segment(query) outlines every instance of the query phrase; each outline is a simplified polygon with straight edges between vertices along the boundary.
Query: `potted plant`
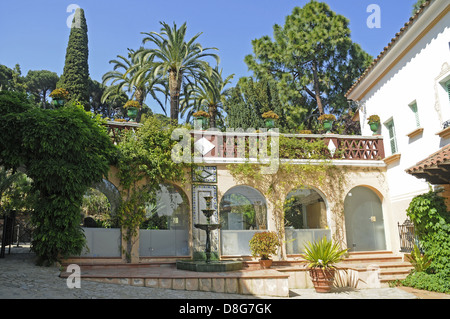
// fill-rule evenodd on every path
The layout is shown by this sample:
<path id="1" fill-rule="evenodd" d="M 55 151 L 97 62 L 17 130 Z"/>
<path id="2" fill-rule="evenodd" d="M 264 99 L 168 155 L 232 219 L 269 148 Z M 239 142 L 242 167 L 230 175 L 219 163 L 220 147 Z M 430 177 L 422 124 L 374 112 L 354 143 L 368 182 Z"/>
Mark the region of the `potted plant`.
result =
<path id="1" fill-rule="evenodd" d="M 314 242 L 308 242 L 305 247 L 305 251 L 303 258 L 309 263 L 308 265 L 310 276 L 315 288 L 316 292 L 321 293 L 327 293 L 331 291 L 335 276 L 336 264 L 342 260 L 349 249 L 341 249 L 339 245 L 328 240 L 325 235 L 321 240 Z"/>
<path id="2" fill-rule="evenodd" d="M 196 112 L 192 115 L 196 118 L 196 122 L 199 127 L 202 128 L 207 125 L 207 119 L 209 118 L 209 114 L 205 111 L 201 110 Z"/>
<path id="3" fill-rule="evenodd" d="M 127 114 L 130 119 L 130 120 L 135 121 L 135 120 L 137 117 L 138 110 L 140 109 L 140 105 L 138 101 L 132 100 L 125 102 L 124 108 L 127 109 Z"/>
<path id="4" fill-rule="evenodd" d="M 263 119 L 264 117 L 266 127 L 270 129 L 275 127 L 275 120 L 278 120 L 279 118 L 279 116 L 275 113 L 273 111 L 269 111 L 262 114 Z"/>
<path id="5" fill-rule="evenodd" d="M 368 123 L 372 132 L 374 136 L 378 131 L 380 123 L 380 117 L 377 115 L 371 115 L 368 119 Z"/>
<path id="6" fill-rule="evenodd" d="M 255 233 L 249 243 L 250 249 L 252 253 L 252 256 L 256 257 L 259 256 L 260 258 L 260 264 L 262 269 L 270 268 L 272 263 L 270 256 L 276 254 L 279 243 L 278 237 L 276 233 L 272 231 L 267 231 L 263 232 L 259 232 Z"/>
<path id="7" fill-rule="evenodd" d="M 68 91 L 62 88 L 57 88 L 51 92 L 49 96 L 52 98 L 53 102 L 56 107 L 63 106 L 65 101 L 67 100 L 69 95 Z"/>
<path id="8" fill-rule="evenodd" d="M 318 120 L 323 123 L 323 128 L 325 129 L 327 134 L 331 132 L 333 122 L 337 119 L 336 118 L 333 114 L 324 114 L 320 116 L 319 116 Z"/>

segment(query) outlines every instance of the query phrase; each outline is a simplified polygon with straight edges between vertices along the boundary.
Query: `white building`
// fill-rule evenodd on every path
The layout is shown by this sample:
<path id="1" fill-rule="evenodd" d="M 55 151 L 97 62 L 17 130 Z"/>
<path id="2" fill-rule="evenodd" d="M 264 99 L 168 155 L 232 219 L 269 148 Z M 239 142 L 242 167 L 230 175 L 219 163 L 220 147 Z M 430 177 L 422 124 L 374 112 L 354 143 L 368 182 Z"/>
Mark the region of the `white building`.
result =
<path id="1" fill-rule="evenodd" d="M 395 219 L 401 223 L 406 219 L 406 210 L 412 198 L 429 190 L 429 184 L 426 180 L 417 178 L 406 171 L 432 154 L 438 151 L 450 142 L 450 127 L 446 129 L 445 121 L 450 120 L 450 2 L 445 0 L 430 0 L 425 3 L 415 16 L 411 18 L 349 91 L 346 97 L 359 105 L 359 118 L 363 136 L 372 134 L 367 119 L 370 115 L 378 115 L 382 121 L 377 133 L 382 135 L 384 139 L 387 169 L 387 177 L 391 202 L 391 207 Z M 448 184 L 448 181 L 433 180 L 439 184 Z"/>

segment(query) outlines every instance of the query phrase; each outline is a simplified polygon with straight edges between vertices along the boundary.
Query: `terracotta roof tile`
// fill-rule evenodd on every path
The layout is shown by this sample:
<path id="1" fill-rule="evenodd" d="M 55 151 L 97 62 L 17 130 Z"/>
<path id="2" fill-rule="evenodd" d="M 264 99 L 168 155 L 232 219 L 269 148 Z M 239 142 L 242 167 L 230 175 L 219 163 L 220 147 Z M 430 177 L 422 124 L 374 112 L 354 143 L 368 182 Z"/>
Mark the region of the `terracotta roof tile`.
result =
<path id="1" fill-rule="evenodd" d="M 406 170 L 407 173 L 412 174 L 416 172 L 419 172 L 424 170 L 424 169 L 436 167 L 439 165 L 447 162 L 450 161 L 450 144 L 448 144 L 436 152 L 425 159 L 417 163 L 417 164 L 410 168 Z"/>
<path id="2" fill-rule="evenodd" d="M 377 57 L 372 63 L 363 73 L 350 88 L 345 95 L 346 98 L 372 70 L 376 65 L 388 52 L 408 29 L 418 18 L 424 10 L 425 8 L 429 6 L 431 2 L 435 1 L 437 0 L 429 0 L 422 4 L 420 9 L 416 13 L 415 15 L 410 18 L 408 22 L 405 23 L 404 27 L 401 28 L 399 32 L 396 33 L 395 37 L 391 39 L 391 41 Z"/>

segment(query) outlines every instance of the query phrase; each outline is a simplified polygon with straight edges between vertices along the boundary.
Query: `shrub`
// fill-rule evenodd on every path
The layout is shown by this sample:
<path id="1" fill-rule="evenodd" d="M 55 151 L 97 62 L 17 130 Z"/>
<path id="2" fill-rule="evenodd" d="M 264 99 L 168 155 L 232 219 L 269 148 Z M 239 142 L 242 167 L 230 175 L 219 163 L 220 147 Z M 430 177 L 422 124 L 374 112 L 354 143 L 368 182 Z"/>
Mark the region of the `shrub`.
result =
<path id="1" fill-rule="evenodd" d="M 279 245 L 278 237 L 276 233 L 271 231 L 266 232 L 261 232 L 255 233 L 249 243 L 251 251 L 253 256 L 260 256 L 262 260 L 266 260 L 270 258 L 268 257 L 277 253 L 277 249 Z"/>
<path id="2" fill-rule="evenodd" d="M 445 204 L 444 198 L 439 195 L 439 192 L 431 191 L 427 193 L 417 196 L 412 200 L 407 210 L 407 214 L 415 226 L 416 235 L 418 236 L 420 245 L 428 256 L 432 259 L 429 270 L 450 279 L 450 217 Z"/>
<path id="3" fill-rule="evenodd" d="M 263 113 L 262 116 L 264 119 L 279 119 L 279 116 L 275 113 L 273 111 L 270 111 Z"/>
<path id="4" fill-rule="evenodd" d="M 336 119 L 336 117 L 332 114 L 324 114 L 322 115 L 317 119 L 321 122 L 326 121 L 335 121 Z"/>
<path id="5" fill-rule="evenodd" d="M 434 274 L 428 274 L 424 272 L 413 272 L 404 279 L 401 283 L 405 286 L 411 287 L 419 289 L 438 292 L 445 293 L 450 293 L 450 281 L 446 278 L 442 276 Z"/>
<path id="6" fill-rule="evenodd" d="M 380 123 L 380 117 L 377 115 L 371 115 L 368 119 L 368 124 L 375 123 Z"/>

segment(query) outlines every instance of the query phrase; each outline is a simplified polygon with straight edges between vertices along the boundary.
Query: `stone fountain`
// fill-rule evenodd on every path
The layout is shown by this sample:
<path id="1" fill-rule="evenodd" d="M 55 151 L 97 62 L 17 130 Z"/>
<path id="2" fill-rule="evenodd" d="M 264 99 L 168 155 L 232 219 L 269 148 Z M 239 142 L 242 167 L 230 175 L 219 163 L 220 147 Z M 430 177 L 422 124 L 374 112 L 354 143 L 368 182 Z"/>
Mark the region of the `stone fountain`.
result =
<path id="1" fill-rule="evenodd" d="M 242 269 L 242 262 L 238 261 L 231 261 L 211 260 L 211 232 L 220 228 L 222 226 L 219 224 L 211 224 L 211 217 L 216 210 L 211 208 L 212 197 L 208 196 L 204 197 L 206 204 L 206 209 L 202 209 L 203 214 L 206 218 L 207 222 L 206 224 L 194 224 L 195 228 L 203 230 L 206 232 L 206 241 L 205 250 L 206 260 L 197 260 L 181 261 L 177 261 L 177 269 L 189 270 L 193 271 L 202 272 L 218 272 L 239 270 Z"/>

